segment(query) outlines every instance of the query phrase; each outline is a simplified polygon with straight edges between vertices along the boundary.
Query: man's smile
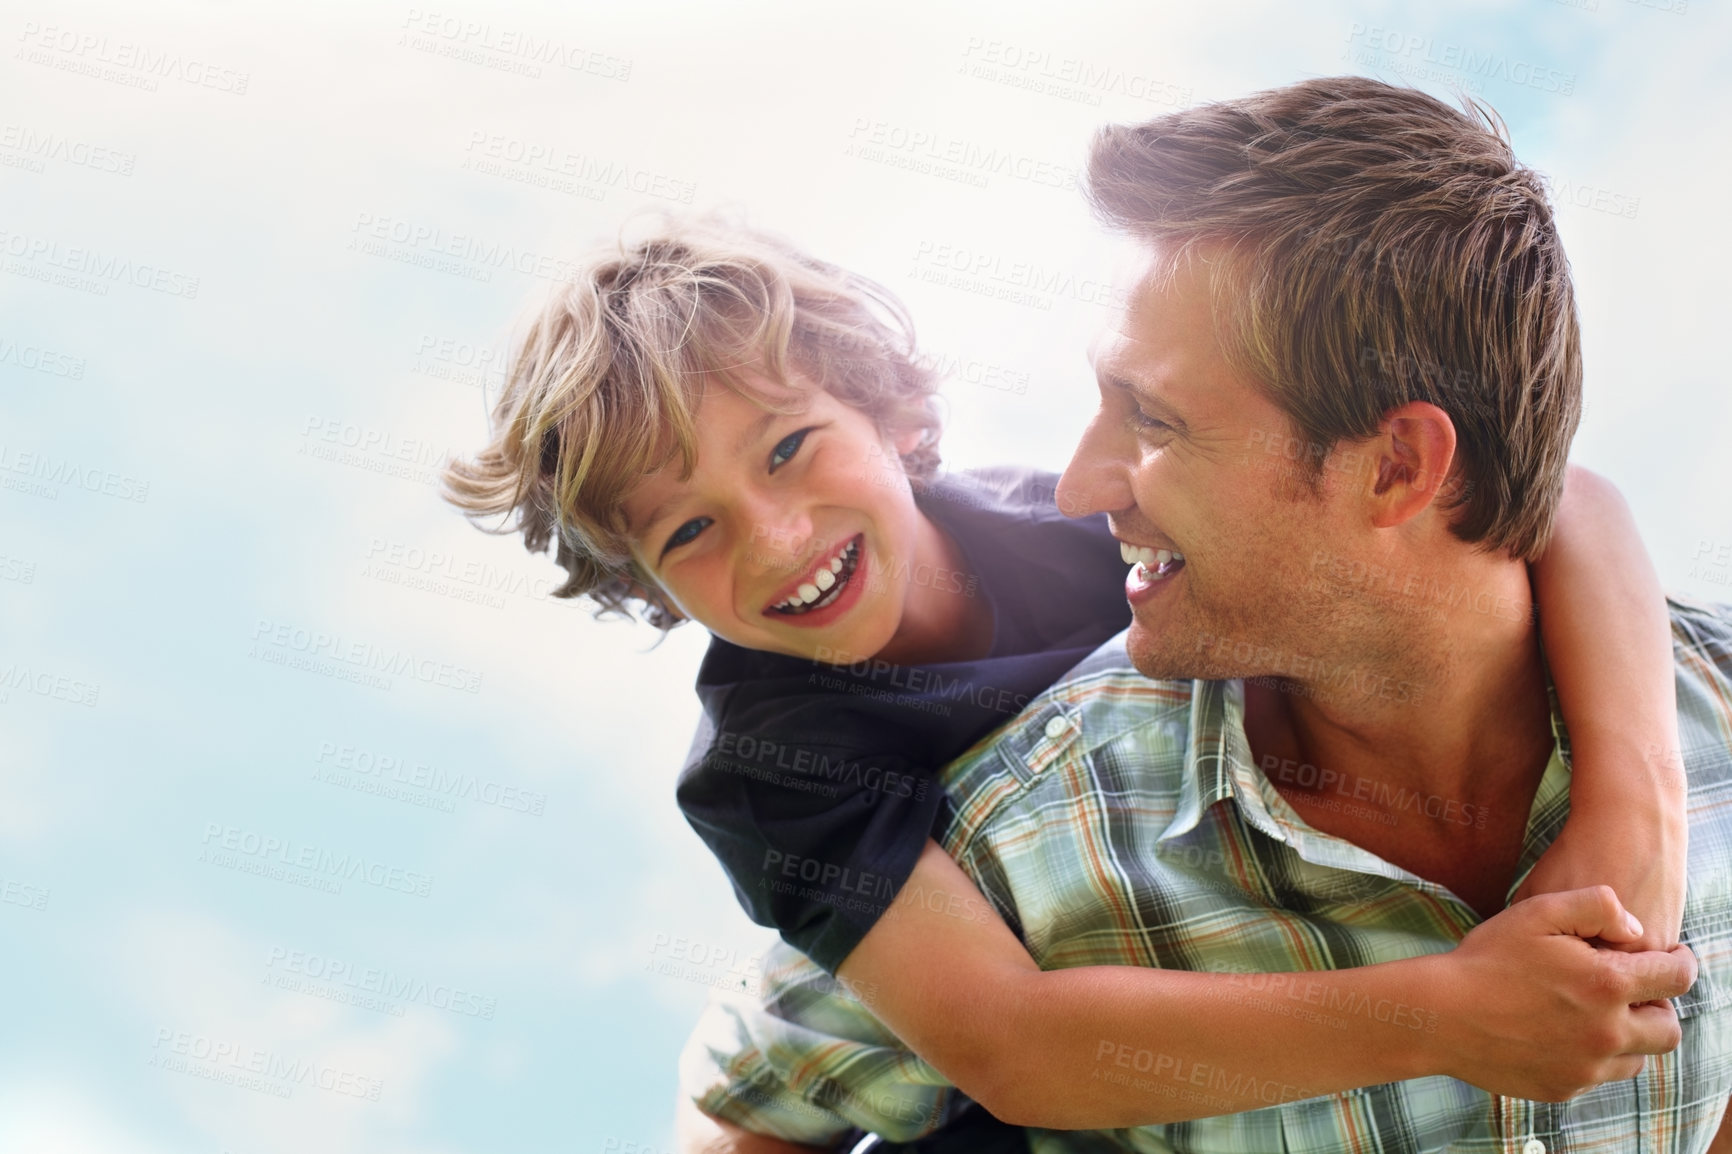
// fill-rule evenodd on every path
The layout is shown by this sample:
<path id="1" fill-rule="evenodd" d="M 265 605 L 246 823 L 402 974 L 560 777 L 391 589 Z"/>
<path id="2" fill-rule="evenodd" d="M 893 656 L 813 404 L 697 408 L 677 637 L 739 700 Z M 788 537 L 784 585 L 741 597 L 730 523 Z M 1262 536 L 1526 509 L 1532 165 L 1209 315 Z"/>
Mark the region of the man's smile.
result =
<path id="1" fill-rule="evenodd" d="M 1123 560 L 1132 567 L 1126 576 L 1125 589 L 1127 601 L 1134 607 L 1150 600 L 1166 581 L 1180 571 L 1186 565 L 1183 554 L 1175 550 L 1136 545 L 1120 540 L 1120 549 Z"/>

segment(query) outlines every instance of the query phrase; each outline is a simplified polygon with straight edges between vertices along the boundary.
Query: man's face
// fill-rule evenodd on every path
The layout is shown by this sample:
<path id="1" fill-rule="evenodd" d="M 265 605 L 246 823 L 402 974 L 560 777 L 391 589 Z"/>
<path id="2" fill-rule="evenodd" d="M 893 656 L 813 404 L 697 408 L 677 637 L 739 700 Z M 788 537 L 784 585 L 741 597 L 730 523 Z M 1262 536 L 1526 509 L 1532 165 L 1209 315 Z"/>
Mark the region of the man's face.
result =
<path id="1" fill-rule="evenodd" d="M 788 391 L 758 377 L 755 388 L 796 412 L 772 413 L 721 384 L 710 384 L 696 407 L 697 462 L 691 477 L 681 479 L 677 460 L 650 475 L 627 495 L 624 505 L 636 560 L 684 614 L 724 639 L 744 647 L 805 657 L 824 653 L 875 654 L 891 640 L 902 620 L 907 585 L 883 578 L 912 556 L 921 517 L 895 447 L 867 415 L 814 386 Z"/>
<path id="2" fill-rule="evenodd" d="M 1304 482 L 1292 458 L 1306 459 L 1283 412 L 1224 360 L 1210 312 L 1208 265 L 1193 260 L 1159 290 L 1151 277 L 1158 250 L 1139 242 L 1125 271 L 1126 307 L 1098 336 L 1092 351 L 1101 403 L 1058 487 L 1058 506 L 1072 517 L 1106 511 L 1115 536 L 1130 547 L 1156 551 L 1151 565 L 1133 565 L 1126 582 L 1134 617 L 1126 645 L 1137 669 L 1150 677 L 1230 678 L 1289 671 L 1296 656 L 1318 653 L 1352 610 L 1313 591 L 1307 573 L 1319 550 L 1341 551 L 1353 545 L 1351 504 L 1337 498 L 1355 482 L 1350 475 L 1326 466 L 1316 494 Z M 1161 550 L 1179 556 L 1160 564 Z"/>

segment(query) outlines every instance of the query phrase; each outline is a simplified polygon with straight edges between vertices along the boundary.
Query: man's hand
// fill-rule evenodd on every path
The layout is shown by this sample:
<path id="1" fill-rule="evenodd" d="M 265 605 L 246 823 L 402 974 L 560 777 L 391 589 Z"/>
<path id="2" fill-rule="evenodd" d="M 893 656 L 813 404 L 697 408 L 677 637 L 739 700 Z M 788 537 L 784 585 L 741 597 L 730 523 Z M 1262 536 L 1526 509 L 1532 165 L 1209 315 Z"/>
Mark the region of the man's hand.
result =
<path id="1" fill-rule="evenodd" d="M 1558 837 L 1537 862 L 1515 895 L 1515 901 L 1596 885 L 1610 885 L 1626 909 L 1637 916 L 1645 930 L 1639 939 L 1606 944 L 1625 950 L 1665 950 L 1677 944 L 1685 898 L 1688 832 L 1681 805 L 1672 805 L 1664 794 L 1652 799 L 1638 795 L 1621 799 L 1615 807 L 1607 803 L 1572 811 Z"/>
<path id="2" fill-rule="evenodd" d="M 1667 1053 L 1677 1046 L 1682 1034 L 1673 1008 L 1662 999 L 1682 995 L 1696 980 L 1696 958 L 1686 946 L 1636 953 L 1594 948 L 1586 939 L 1597 938 L 1614 945 L 1632 943 L 1641 933 L 1609 887 L 1601 886 L 1555 894 L 1545 894 L 1520 902 L 1472 930 L 1451 954 L 1437 956 L 1446 974 L 1440 988 L 1446 1008 L 1437 1029 L 1446 1055 L 1444 1073 L 1498 1094 L 1558 1102 L 1606 1081 L 1628 1079 L 1641 1071 L 1647 1054 Z"/>
<path id="3" fill-rule="evenodd" d="M 713 1118 L 701 1112 L 694 1103 L 681 1095 L 676 1111 L 676 1147 L 680 1154 L 814 1154 L 827 1154 L 828 1148 L 802 1145 L 750 1132 L 728 1122 Z"/>

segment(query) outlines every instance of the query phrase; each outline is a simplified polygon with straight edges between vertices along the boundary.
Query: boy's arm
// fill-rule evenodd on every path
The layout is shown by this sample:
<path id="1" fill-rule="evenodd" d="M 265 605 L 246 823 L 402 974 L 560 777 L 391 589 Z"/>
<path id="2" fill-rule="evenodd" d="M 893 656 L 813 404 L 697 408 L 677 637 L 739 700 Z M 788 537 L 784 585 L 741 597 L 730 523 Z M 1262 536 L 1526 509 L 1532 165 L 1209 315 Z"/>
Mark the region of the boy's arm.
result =
<path id="1" fill-rule="evenodd" d="M 681 1095 L 676 1107 L 676 1148 L 680 1154 L 804 1154 L 834 1150 L 834 1146 L 803 1145 L 751 1132 L 724 1120 L 717 1119 L 701 1112 L 693 1102 Z"/>
<path id="2" fill-rule="evenodd" d="M 1683 992 L 1695 978 L 1690 951 L 1633 955 L 1593 949 L 1583 939 L 1629 940 L 1637 931 L 1606 887 L 1536 898 L 1481 925 L 1450 953 L 1353 969 L 1254 976 L 1109 965 L 1042 971 L 962 870 L 936 843 L 930 842 L 897 900 L 843 963 L 837 976 L 905 1043 L 968 1095 L 1002 1120 L 1027 1127 L 1100 1129 L 1168 1122 L 1242 1111 L 1395 1080 L 1445 1073 L 1501 1094 L 1556 1101 L 1607 1079 L 1634 1077 L 1645 1055 L 1675 1048 L 1680 1028 L 1670 1005 L 1630 1005 Z M 1328 1007 L 1369 1007 L 1383 1012 L 1330 1011 Z"/>
<path id="3" fill-rule="evenodd" d="M 1569 816 L 1562 831 L 1518 891 L 1517 897 L 1608 883 L 1646 928 L 1641 940 L 1624 948 L 1666 948 L 1678 941 L 1685 892 L 1687 844 L 1684 777 L 1678 737 L 1671 627 L 1663 593 L 1626 504 L 1612 483 L 1574 465 L 1570 468 L 1554 536 L 1544 555 L 1530 566 L 1544 645 L 1569 733 L 1573 760 Z"/>

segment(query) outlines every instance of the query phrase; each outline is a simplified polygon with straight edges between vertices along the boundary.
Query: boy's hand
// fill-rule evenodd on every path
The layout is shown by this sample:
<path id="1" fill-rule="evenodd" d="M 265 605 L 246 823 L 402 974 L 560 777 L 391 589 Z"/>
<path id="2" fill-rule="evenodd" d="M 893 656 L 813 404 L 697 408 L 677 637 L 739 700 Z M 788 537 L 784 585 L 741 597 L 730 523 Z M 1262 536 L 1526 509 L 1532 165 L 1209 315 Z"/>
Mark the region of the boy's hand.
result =
<path id="1" fill-rule="evenodd" d="M 1594 948 L 1585 938 L 1626 946 L 1640 935 L 1609 887 L 1599 886 L 1524 900 L 1477 927 L 1449 954 L 1437 956 L 1441 971 L 1438 1038 L 1444 1057 L 1439 1071 L 1497 1094 L 1558 1102 L 1602 1082 L 1633 1077 L 1642 1069 L 1646 1055 L 1669 1052 L 1679 1044 L 1681 1031 L 1674 1009 L 1663 999 L 1683 994 L 1696 981 L 1696 960 L 1688 948 L 1632 953 Z"/>
<path id="2" fill-rule="evenodd" d="M 749 1132 L 731 1123 L 707 1116 L 682 1095 L 676 1106 L 676 1149 L 682 1154 L 823 1154 L 832 1148 L 802 1145 Z"/>
<path id="3" fill-rule="evenodd" d="M 1662 797 L 1648 801 L 1629 797 L 1614 807 L 1603 801 L 1591 807 L 1573 808 L 1560 834 L 1539 860 L 1517 891 L 1513 901 L 1595 885 L 1610 885 L 1625 908 L 1637 916 L 1645 930 L 1639 939 L 1604 943 L 1620 950 L 1667 950 L 1678 943 L 1685 897 L 1688 833 L 1681 806 Z"/>

